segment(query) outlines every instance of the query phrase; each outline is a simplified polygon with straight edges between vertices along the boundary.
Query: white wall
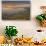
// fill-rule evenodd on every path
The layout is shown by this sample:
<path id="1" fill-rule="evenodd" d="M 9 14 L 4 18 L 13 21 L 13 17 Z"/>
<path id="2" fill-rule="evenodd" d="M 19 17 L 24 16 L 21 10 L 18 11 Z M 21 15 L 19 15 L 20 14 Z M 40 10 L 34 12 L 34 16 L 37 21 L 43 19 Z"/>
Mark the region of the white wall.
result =
<path id="1" fill-rule="evenodd" d="M 14 20 L 13 22 L 13 20 L 9 21 L 11 20 L 5 21 L 4 22 L 1 18 L 2 17 L 1 12 L 1 1 L 0 3 L 0 33 L 1 35 L 4 34 L 4 30 L 6 25 L 13 25 L 17 27 L 18 31 L 19 31 L 18 36 L 21 36 L 22 33 L 24 36 L 31 36 L 31 34 L 36 33 L 36 29 L 41 29 L 46 30 L 46 28 L 44 28 L 40 27 L 36 21 L 35 16 L 36 18 L 36 15 L 41 13 L 40 8 L 40 6 L 45 5 L 46 5 L 46 0 L 31 0 L 31 20 L 27 21 L 18 21 Z"/>
<path id="2" fill-rule="evenodd" d="M 31 24 L 31 28 L 33 31 L 32 30 L 33 34 L 35 34 L 34 40 L 35 39 L 36 39 L 40 41 L 42 38 L 46 37 L 46 28 L 44 27 L 40 27 L 39 24 L 35 18 L 37 15 L 42 13 L 41 8 L 40 10 L 40 6 L 46 6 L 46 0 L 32 0 L 31 9 L 32 7 L 31 11 L 31 15 L 32 17 L 31 22 L 32 26 Z M 45 31 L 44 32 L 38 33 L 36 31 L 37 29 L 41 29 Z"/>

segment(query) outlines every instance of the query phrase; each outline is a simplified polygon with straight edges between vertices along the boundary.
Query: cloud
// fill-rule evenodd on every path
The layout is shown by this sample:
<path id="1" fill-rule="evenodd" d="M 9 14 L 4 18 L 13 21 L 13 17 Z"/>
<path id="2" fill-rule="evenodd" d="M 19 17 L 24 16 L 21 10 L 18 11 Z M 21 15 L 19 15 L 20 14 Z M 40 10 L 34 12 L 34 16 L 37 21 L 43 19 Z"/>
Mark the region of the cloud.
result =
<path id="1" fill-rule="evenodd" d="M 31 1 L 29 0 L 1 0 L 4 1 Z"/>

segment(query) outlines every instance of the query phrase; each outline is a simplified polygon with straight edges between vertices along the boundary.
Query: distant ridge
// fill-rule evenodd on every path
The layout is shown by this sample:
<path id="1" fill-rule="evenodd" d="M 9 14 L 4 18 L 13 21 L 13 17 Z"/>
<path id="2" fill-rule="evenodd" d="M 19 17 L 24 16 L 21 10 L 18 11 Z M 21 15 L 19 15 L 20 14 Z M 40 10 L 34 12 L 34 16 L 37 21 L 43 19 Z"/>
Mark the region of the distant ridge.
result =
<path id="1" fill-rule="evenodd" d="M 14 3 L 12 4 L 17 3 L 25 3 L 29 4 L 31 2 L 29 1 L 2 1 L 2 3 Z"/>

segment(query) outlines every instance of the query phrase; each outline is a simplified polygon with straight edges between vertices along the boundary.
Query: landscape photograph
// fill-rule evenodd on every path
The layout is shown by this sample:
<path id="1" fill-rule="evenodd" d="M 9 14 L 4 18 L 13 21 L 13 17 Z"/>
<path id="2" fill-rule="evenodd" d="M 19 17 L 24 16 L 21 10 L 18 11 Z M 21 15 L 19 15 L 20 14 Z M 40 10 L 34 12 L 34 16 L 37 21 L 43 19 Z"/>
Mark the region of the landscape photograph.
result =
<path id="1" fill-rule="evenodd" d="M 8 1 L 2 1 L 2 19 L 5 20 L 30 20 L 30 1 L 10 1 L 6 0 Z"/>

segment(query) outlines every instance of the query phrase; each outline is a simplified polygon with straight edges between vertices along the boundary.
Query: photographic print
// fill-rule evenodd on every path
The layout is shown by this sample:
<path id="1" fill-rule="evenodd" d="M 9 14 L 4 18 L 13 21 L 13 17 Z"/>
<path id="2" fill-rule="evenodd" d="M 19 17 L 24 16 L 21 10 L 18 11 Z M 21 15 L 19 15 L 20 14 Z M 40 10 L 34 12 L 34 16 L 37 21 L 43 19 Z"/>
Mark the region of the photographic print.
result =
<path id="1" fill-rule="evenodd" d="M 20 0 L 2 0 L 2 19 L 5 20 L 30 20 L 30 0 L 24 0 L 26 1 L 22 0 L 18 1 Z"/>

